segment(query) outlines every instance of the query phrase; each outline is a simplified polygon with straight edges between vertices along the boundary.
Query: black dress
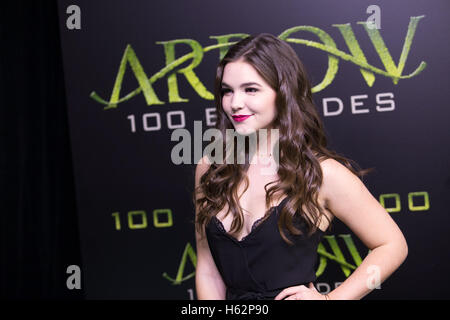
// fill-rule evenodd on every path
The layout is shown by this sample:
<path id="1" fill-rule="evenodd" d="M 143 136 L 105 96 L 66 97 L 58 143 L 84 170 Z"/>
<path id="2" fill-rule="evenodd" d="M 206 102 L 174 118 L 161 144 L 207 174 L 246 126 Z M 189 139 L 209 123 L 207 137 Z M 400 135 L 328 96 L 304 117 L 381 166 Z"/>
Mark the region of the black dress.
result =
<path id="1" fill-rule="evenodd" d="M 308 283 L 316 280 L 315 271 L 317 260 L 317 248 L 325 232 L 319 229 L 308 238 L 306 222 L 302 218 L 296 217 L 292 223 L 305 234 L 297 236 L 292 235 L 285 229 L 285 234 L 295 245 L 290 245 L 285 242 L 279 233 L 277 222 L 282 206 L 289 198 L 285 197 L 278 206 L 272 207 L 268 218 L 260 223 L 261 218 L 253 224 L 251 232 L 241 240 L 237 240 L 226 232 L 221 221 L 214 216 L 205 228 L 207 239 L 212 256 L 227 288 L 226 295 L 227 300 L 272 300 L 285 288 L 302 284 L 308 287 Z"/>

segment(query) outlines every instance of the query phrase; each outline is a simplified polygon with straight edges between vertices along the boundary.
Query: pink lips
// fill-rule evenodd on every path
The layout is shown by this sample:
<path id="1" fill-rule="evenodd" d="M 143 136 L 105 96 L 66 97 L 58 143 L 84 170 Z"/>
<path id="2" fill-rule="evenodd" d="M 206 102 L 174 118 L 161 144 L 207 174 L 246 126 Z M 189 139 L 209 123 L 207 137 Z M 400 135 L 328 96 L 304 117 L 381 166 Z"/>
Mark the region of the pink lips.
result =
<path id="1" fill-rule="evenodd" d="M 233 119 L 238 122 L 241 122 L 245 120 L 251 116 L 252 115 L 235 115 L 237 116 L 232 116 Z"/>

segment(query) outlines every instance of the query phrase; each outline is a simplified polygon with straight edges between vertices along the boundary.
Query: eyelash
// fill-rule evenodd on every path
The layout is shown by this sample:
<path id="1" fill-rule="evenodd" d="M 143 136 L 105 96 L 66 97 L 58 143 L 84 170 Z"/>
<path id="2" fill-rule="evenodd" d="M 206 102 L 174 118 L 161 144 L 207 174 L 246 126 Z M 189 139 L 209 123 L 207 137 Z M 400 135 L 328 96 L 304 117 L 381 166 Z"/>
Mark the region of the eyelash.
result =
<path id="1" fill-rule="evenodd" d="M 228 92 L 232 90 L 229 89 L 222 89 L 221 91 L 222 95 L 223 95 Z M 245 89 L 248 90 L 255 90 L 252 92 L 257 92 L 258 90 L 258 89 L 250 87 Z"/>

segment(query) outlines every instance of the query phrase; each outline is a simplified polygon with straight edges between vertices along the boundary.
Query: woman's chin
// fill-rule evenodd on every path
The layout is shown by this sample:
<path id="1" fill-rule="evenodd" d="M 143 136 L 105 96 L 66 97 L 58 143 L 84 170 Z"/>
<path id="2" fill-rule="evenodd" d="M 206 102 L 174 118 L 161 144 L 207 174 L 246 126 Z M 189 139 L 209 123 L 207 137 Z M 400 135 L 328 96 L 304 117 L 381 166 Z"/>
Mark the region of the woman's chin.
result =
<path id="1" fill-rule="evenodd" d="M 255 129 L 254 128 L 244 127 L 243 126 L 241 127 L 237 126 L 239 127 L 235 127 L 236 132 L 240 135 L 247 136 L 252 134 L 255 133 Z"/>

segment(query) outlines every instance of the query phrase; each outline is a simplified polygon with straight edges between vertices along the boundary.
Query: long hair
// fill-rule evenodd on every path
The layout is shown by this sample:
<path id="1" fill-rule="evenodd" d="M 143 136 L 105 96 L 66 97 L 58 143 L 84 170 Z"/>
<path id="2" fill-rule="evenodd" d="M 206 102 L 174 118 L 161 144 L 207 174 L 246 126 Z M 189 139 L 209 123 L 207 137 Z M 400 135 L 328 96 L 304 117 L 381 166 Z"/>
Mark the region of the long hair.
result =
<path id="1" fill-rule="evenodd" d="M 324 215 L 330 222 L 328 229 L 331 229 L 331 222 L 318 204 L 318 193 L 323 177 L 319 161 L 329 158 L 339 161 L 360 178 L 373 169 L 360 170 L 357 163 L 327 148 L 327 140 L 322 122 L 312 98 L 311 85 L 304 67 L 296 53 L 289 44 L 267 32 L 254 36 L 248 36 L 232 46 L 217 66 L 214 93 L 217 116 L 216 128 L 226 137 L 226 129 L 233 129 L 233 125 L 223 110 L 221 85 L 224 69 L 227 63 L 241 60 L 250 64 L 276 93 L 276 104 L 277 114 L 272 127 L 279 129 L 278 149 L 280 150 L 278 172 L 279 179 L 265 185 L 266 197 L 266 207 L 270 205 L 273 194 L 280 191 L 287 196 L 288 200 L 282 208 L 278 222 L 279 232 L 286 243 L 293 244 L 285 235 L 284 228 L 292 234 L 298 235 L 303 233 L 293 225 L 293 218 L 300 214 L 308 228 L 308 236 L 316 232 L 321 220 Z M 243 227 L 244 217 L 238 201 L 238 186 L 244 180 L 248 189 L 249 182 L 246 173 L 249 167 L 248 158 L 248 149 L 244 152 L 246 161 L 243 165 L 236 162 L 219 164 L 211 163 L 208 169 L 202 176 L 198 185 L 193 194 L 194 205 L 199 208 L 195 220 L 196 229 L 203 236 L 203 227 L 227 205 L 228 209 L 227 214 L 232 213 L 233 219 L 229 233 L 236 236 Z M 309 212 L 310 218 L 303 211 L 303 207 Z M 269 216 L 269 209 L 264 216 L 263 220 Z M 357 169 L 353 169 L 352 163 Z"/>

